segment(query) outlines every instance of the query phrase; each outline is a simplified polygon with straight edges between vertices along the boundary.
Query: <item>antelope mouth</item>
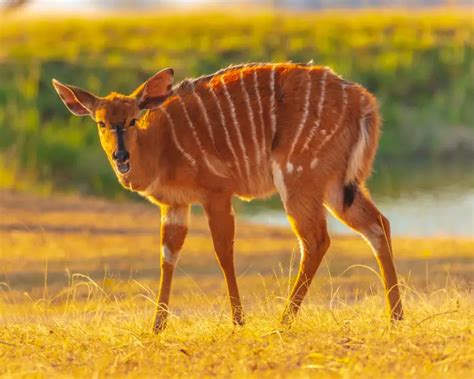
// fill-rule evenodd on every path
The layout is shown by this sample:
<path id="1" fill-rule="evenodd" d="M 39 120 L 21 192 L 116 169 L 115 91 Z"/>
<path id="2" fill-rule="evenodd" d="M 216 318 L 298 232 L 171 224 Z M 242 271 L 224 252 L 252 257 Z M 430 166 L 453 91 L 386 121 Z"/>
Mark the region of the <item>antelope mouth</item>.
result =
<path id="1" fill-rule="evenodd" d="M 127 174 L 130 170 L 131 166 L 129 161 L 123 162 L 124 163 L 118 162 L 116 160 L 116 165 L 117 169 L 122 175 Z"/>

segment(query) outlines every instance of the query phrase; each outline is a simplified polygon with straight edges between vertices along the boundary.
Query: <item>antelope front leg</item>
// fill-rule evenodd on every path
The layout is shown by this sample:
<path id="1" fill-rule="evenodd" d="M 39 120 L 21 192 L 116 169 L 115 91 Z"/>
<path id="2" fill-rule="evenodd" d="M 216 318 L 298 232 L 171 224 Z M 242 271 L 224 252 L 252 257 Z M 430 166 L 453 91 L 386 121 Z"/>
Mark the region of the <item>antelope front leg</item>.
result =
<path id="1" fill-rule="evenodd" d="M 180 250 L 184 242 L 188 228 L 189 205 L 183 206 L 161 206 L 161 239 L 160 243 L 161 257 L 161 276 L 158 303 L 158 307 L 155 318 L 153 330 L 157 333 L 164 329 L 166 325 L 168 314 L 168 309 L 169 299 L 174 268 L 178 259 Z"/>
<path id="2" fill-rule="evenodd" d="M 226 281 L 234 325 L 244 325 L 243 311 L 238 288 L 236 279 L 233 256 L 234 235 L 235 227 L 234 215 L 230 196 L 221 196 L 210 198 L 204 206 L 207 215 L 217 258 L 223 273 Z"/>

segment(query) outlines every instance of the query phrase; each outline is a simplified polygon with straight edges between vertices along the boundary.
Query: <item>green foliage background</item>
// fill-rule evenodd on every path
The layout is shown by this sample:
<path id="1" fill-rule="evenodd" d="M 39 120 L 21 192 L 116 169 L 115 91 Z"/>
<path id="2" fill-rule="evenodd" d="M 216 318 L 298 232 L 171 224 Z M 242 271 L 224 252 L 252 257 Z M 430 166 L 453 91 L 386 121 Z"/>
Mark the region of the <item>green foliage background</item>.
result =
<path id="1" fill-rule="evenodd" d="M 388 11 L 375 12 L 345 11 L 316 14 L 264 13 L 239 14 L 203 13 L 63 18 L 58 15 L 50 18 L 19 17 L 3 18 L 0 32 L 0 186 L 13 187 L 32 186 L 110 195 L 120 191 L 100 147 L 92 120 L 70 116 L 52 88 L 51 78 L 78 85 L 102 96 L 113 90 L 128 93 L 151 74 L 166 66 L 174 67 L 177 79 L 209 73 L 230 64 L 254 61 L 309 61 L 330 66 L 349 80 L 359 82 L 376 94 L 381 102 L 384 119 L 384 131 L 378 162 L 399 162 L 472 158 L 474 149 L 474 59 L 474 27 L 470 13 L 436 11 L 407 13 Z"/>

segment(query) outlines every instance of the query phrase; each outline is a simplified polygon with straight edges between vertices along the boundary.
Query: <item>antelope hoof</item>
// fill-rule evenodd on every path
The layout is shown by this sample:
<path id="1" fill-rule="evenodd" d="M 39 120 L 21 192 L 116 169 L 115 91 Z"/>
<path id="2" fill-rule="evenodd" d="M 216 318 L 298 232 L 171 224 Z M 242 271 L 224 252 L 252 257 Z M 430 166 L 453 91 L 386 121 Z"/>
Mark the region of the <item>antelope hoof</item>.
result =
<path id="1" fill-rule="evenodd" d="M 404 319 L 404 314 L 402 309 L 400 308 L 401 309 L 397 309 L 391 313 L 391 321 L 394 322 L 400 321 Z"/>
<path id="2" fill-rule="evenodd" d="M 283 313 L 281 318 L 280 320 L 280 324 L 285 327 L 289 328 L 291 325 L 293 321 L 296 316 L 296 313 L 297 311 L 291 308 L 287 308 Z"/>
<path id="3" fill-rule="evenodd" d="M 290 328 L 294 318 L 293 316 L 283 315 L 280 320 L 280 323 L 282 327 L 286 328 Z"/>
<path id="4" fill-rule="evenodd" d="M 157 316 L 154 323 L 153 330 L 154 333 L 157 334 L 161 332 L 166 328 L 167 324 L 167 320 L 166 316 Z"/>
<path id="5" fill-rule="evenodd" d="M 233 318 L 233 322 L 234 326 L 238 326 L 240 327 L 245 325 L 245 318 L 244 320 L 243 316 L 239 316 L 241 317 L 235 317 Z"/>
<path id="6" fill-rule="evenodd" d="M 245 319 L 243 310 L 241 306 L 240 306 L 233 309 L 232 316 L 232 320 L 234 325 L 237 326 L 243 326 L 245 323 Z"/>

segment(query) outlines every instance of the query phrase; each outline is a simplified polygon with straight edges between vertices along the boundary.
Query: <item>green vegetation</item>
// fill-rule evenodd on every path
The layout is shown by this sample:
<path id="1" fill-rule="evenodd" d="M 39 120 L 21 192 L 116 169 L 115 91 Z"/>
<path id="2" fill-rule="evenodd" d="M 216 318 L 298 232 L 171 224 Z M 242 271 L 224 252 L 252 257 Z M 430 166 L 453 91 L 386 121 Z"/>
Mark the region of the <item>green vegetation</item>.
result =
<path id="1" fill-rule="evenodd" d="M 319 14 L 207 14 L 203 13 L 64 18 L 57 16 L 46 19 L 29 17 L 3 18 L 0 32 L 0 186 L 15 187 L 40 183 L 47 189 L 51 182 L 65 190 L 111 194 L 119 190 L 112 173 L 100 149 L 94 125 L 90 120 L 72 117 L 65 109 L 50 85 L 52 76 L 67 83 L 76 84 L 103 95 L 112 90 L 128 92 L 154 72 L 166 66 L 174 66 L 178 79 L 212 72 L 229 64 L 251 61 L 310 61 L 331 66 L 349 80 L 359 82 L 375 93 L 381 102 L 384 119 L 384 133 L 378 162 L 411 159 L 460 157 L 472 154 L 474 143 L 474 114 L 471 109 L 474 99 L 474 29 L 470 13 L 433 11 L 426 13 L 383 12 L 330 12 Z"/>

